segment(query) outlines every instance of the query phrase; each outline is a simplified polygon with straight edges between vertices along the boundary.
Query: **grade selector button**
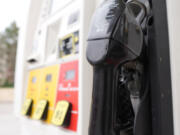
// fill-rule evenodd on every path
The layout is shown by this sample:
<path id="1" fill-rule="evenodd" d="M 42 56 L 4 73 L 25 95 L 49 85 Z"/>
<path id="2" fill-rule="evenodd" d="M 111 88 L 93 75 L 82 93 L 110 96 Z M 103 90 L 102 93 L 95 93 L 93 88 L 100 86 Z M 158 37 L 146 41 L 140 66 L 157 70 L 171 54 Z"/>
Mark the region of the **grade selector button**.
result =
<path id="1" fill-rule="evenodd" d="M 46 120 L 48 111 L 48 108 L 49 104 L 47 100 L 40 100 L 37 104 L 36 109 L 35 107 L 35 111 L 33 115 L 33 119 L 38 120 Z"/>
<path id="2" fill-rule="evenodd" d="M 57 105 L 56 106 L 55 110 L 53 114 L 52 120 L 52 124 L 59 126 L 61 126 L 65 127 L 69 126 L 70 122 L 71 112 L 72 107 L 71 103 L 70 103 L 67 101 L 58 101 Z"/>
<path id="3" fill-rule="evenodd" d="M 31 99 L 26 99 L 24 102 L 24 103 L 22 107 L 21 114 L 24 115 L 30 116 L 32 111 L 33 100 Z"/>

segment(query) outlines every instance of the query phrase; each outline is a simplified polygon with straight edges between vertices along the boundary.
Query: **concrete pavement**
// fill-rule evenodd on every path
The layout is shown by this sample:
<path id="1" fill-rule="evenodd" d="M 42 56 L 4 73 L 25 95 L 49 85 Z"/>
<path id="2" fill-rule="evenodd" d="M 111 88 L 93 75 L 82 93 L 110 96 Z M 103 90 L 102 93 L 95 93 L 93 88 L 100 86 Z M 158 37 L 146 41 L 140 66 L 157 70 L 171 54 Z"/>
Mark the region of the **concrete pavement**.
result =
<path id="1" fill-rule="evenodd" d="M 13 114 L 13 106 L 12 102 L 6 102 L 8 103 L 3 102 L 5 103 L 0 103 L 0 135 L 18 135 L 22 134 L 20 132 L 21 128 L 20 126 L 20 122 Z"/>
<path id="2" fill-rule="evenodd" d="M 0 89 L 0 135 L 20 135 L 21 133 L 20 121 L 13 115 L 13 90 L 11 89 Z"/>

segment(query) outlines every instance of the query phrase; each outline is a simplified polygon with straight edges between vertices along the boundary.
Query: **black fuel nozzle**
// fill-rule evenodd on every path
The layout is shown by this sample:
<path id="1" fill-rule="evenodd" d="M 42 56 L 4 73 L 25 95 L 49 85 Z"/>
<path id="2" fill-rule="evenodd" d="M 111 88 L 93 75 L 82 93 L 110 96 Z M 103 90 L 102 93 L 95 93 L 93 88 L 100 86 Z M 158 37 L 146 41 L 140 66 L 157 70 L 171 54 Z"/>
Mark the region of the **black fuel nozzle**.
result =
<path id="1" fill-rule="evenodd" d="M 145 55 L 144 54 L 145 43 L 144 42 L 144 35 L 143 31 L 145 28 L 144 22 L 146 22 L 147 14 L 147 10 L 146 6 L 142 2 L 134 1 L 129 2 L 125 2 L 121 0 L 108 0 L 103 3 L 97 10 L 93 16 L 88 39 L 87 54 L 87 58 L 89 62 L 94 68 L 93 87 L 92 103 L 90 124 L 89 127 L 89 135 L 149 135 L 149 129 L 148 131 L 149 122 L 145 123 L 144 122 L 143 118 L 148 116 L 147 113 L 148 105 L 149 103 L 147 98 L 148 94 L 145 87 L 146 82 L 143 81 L 145 76 L 144 73 L 145 69 L 143 64 Z M 140 126 L 144 126 L 142 128 L 139 129 Z"/>

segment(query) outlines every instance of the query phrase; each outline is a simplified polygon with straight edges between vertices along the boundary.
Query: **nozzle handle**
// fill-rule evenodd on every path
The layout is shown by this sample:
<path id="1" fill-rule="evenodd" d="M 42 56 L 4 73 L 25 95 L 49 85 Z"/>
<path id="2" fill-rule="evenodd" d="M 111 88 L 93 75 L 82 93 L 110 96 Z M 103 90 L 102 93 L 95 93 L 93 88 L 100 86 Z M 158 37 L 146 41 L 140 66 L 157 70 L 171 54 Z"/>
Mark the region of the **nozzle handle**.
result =
<path id="1" fill-rule="evenodd" d="M 112 125 L 113 125 L 112 120 L 112 114 L 113 104 L 112 99 L 113 95 L 113 67 L 111 66 L 94 66 L 93 73 L 94 71 L 93 82 L 93 89 L 92 98 L 91 115 L 89 129 L 89 135 L 115 135 Z"/>

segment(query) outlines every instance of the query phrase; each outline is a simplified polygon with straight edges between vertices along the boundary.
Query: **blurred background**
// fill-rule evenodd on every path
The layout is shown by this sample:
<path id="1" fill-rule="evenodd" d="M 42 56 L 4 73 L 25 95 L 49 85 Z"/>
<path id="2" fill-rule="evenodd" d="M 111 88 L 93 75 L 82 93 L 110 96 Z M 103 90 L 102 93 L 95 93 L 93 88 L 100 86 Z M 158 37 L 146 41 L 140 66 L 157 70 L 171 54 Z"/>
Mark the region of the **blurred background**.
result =
<path id="1" fill-rule="evenodd" d="M 18 40 L 19 31 L 21 30 L 21 26 L 23 25 L 26 15 L 27 17 L 28 8 L 30 0 L 0 0 L 0 15 L 1 19 L 0 24 L 0 134 L 2 135 L 19 134 L 20 130 L 20 124 L 18 124 L 18 120 L 13 114 L 13 107 L 14 87 L 14 75 L 16 59 L 16 51 Z"/>

